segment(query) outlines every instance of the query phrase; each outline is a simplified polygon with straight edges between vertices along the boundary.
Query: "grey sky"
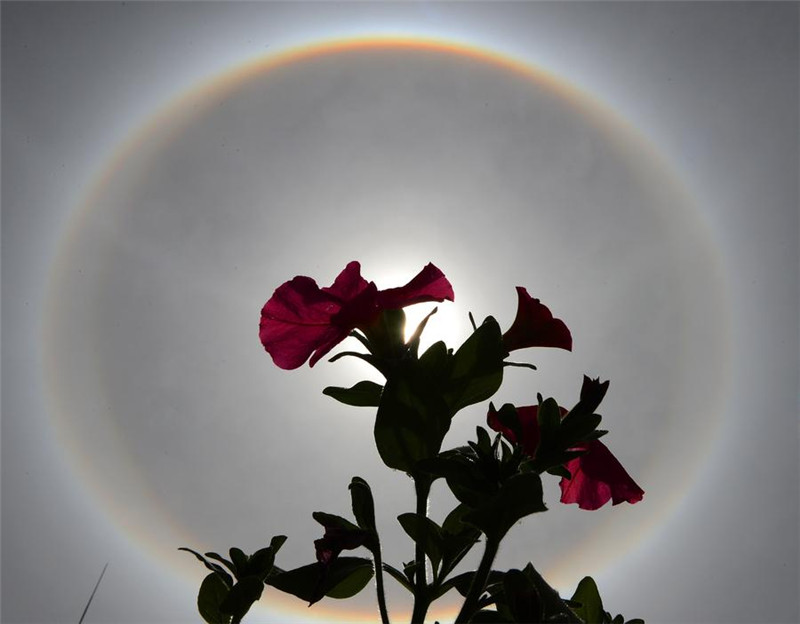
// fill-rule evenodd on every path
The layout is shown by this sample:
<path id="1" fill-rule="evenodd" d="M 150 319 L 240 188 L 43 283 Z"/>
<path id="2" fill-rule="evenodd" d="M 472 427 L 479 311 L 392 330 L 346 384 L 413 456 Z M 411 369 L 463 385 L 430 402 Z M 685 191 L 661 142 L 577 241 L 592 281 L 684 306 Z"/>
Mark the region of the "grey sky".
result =
<path id="1" fill-rule="evenodd" d="M 798 618 L 797 339 L 798 8 L 796 4 L 518 4 L 7 3 L 2 6 L 3 222 L 2 619 L 9 622 L 75 622 L 104 562 L 111 562 L 87 621 L 170 622 L 195 620 L 194 596 L 203 571 L 176 547 L 257 549 L 275 533 L 289 534 L 284 564 L 312 561 L 313 510 L 346 512 L 348 478 L 359 473 L 376 488 L 388 559 L 408 558 L 409 548 L 393 518 L 413 505 L 409 483 L 379 465 L 371 440 L 372 415 L 337 406 L 319 392 L 325 385 L 355 382 L 363 371 L 345 362 L 285 373 L 274 368 L 255 337 L 258 311 L 275 287 L 299 272 L 327 285 L 348 260 L 360 259 L 367 277 L 396 286 L 432 259 L 452 280 L 457 296 L 429 325 L 430 334 L 464 326 L 466 311 L 512 321 L 515 285 L 524 285 L 569 323 L 575 337 L 575 353 L 525 353 L 540 372 L 511 371 L 497 401 L 534 402 L 537 390 L 570 403 L 585 372 L 612 379 L 604 409 L 610 445 L 648 492 L 643 503 L 589 514 L 560 504 L 550 482 L 550 511 L 515 528 L 498 564 L 542 563 L 567 588 L 582 573 L 595 575 L 609 608 L 653 622 L 791 622 Z M 602 105 L 565 99 L 546 84 L 494 64 L 430 51 L 330 54 L 279 68 L 225 89 L 175 96 L 263 53 L 325 38 L 379 33 L 438 36 L 514 55 L 581 89 Z M 348 620 L 348 604 L 334 604 L 327 613 L 281 598 L 293 615 L 269 607 L 270 593 L 251 621 Z M 312 457 L 299 494 L 284 468 L 300 452 Z M 445 445 L 460 443 L 483 419 L 478 409 L 456 423 Z M 561 566 L 556 556 L 574 534 L 580 543 Z M 448 499 L 431 501 L 433 516 L 446 514 Z M 133 133 L 156 117 L 156 131 Z M 372 595 L 354 603 L 369 609 Z"/>

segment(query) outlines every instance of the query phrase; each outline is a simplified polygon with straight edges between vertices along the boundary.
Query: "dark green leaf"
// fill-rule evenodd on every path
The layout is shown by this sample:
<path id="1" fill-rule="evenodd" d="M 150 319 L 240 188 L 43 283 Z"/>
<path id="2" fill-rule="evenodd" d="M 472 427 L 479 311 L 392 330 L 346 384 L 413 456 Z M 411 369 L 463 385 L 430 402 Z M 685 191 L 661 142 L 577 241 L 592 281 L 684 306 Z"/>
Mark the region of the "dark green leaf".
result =
<path id="1" fill-rule="evenodd" d="M 497 390 L 502 383 L 503 369 L 503 360 L 506 354 L 499 326 L 493 318 L 489 317 L 480 325 L 455 353 L 453 357 L 446 397 L 452 415 L 466 406 L 489 399 Z"/>
<path id="2" fill-rule="evenodd" d="M 281 535 L 277 535 L 279 536 L 275 536 L 271 539 L 270 546 L 272 549 L 274 554 L 277 554 L 280 549 L 287 539 L 287 536 Z"/>
<path id="3" fill-rule="evenodd" d="M 504 482 L 497 493 L 478 507 L 465 514 L 464 521 L 471 523 L 482 531 L 488 536 L 499 542 L 511 527 L 517 522 L 529 514 L 546 510 L 543 500 L 541 480 L 538 474 L 529 472 L 516 474 L 512 476 Z"/>
<path id="4" fill-rule="evenodd" d="M 415 358 L 418 351 L 420 338 L 431 316 L 432 316 L 438 311 L 438 307 L 435 307 L 430 313 L 426 315 L 422 321 L 418 325 L 408 342 L 408 346 L 411 353 Z"/>
<path id="5" fill-rule="evenodd" d="M 323 390 L 323 394 L 331 397 L 342 403 L 352 406 L 360 406 L 377 407 L 380 403 L 380 399 L 383 388 L 383 386 L 374 382 L 365 380 L 357 383 L 350 388 L 334 387 L 327 387 Z"/>
<path id="6" fill-rule="evenodd" d="M 585 440 L 589 434 L 596 430 L 602 419 L 599 414 L 594 414 L 574 415 L 571 411 L 562 420 L 559 432 L 559 437 L 562 448 L 568 448 L 578 442 Z"/>
<path id="7" fill-rule="evenodd" d="M 235 621 L 241 620 L 255 602 L 260 598 L 263 591 L 264 585 L 263 581 L 259 578 L 254 576 L 244 576 L 231 588 L 226 597 L 219 606 L 219 610 L 223 613 L 232 615 Z"/>
<path id="8" fill-rule="evenodd" d="M 312 518 L 325 527 L 334 527 L 349 530 L 359 531 L 359 527 L 343 517 L 333 514 L 318 511 L 312 513 Z"/>
<path id="9" fill-rule="evenodd" d="M 374 574 L 374 570 L 369 560 L 367 565 L 360 566 L 355 568 L 346 575 L 341 575 L 330 589 L 326 590 L 325 595 L 337 599 L 347 599 L 359 593 L 369 582 Z"/>
<path id="10" fill-rule="evenodd" d="M 418 567 L 416 562 L 412 560 L 403 564 L 403 572 L 408 581 L 413 585 L 415 581 L 415 576 L 417 568 Z"/>
<path id="11" fill-rule="evenodd" d="M 442 555 L 442 538 L 441 529 L 434 521 L 429 518 L 419 518 L 415 513 L 405 513 L 398 516 L 398 520 L 404 530 L 415 543 L 422 542 L 424 552 L 430 560 L 434 570 L 438 570 Z"/>
<path id="12" fill-rule="evenodd" d="M 248 558 L 242 550 L 233 546 L 229 551 L 230 558 L 234 565 L 234 575 L 238 578 L 246 573 Z"/>
<path id="13" fill-rule="evenodd" d="M 308 602 L 315 602 L 321 594 L 339 598 L 345 598 L 357 594 L 369 581 L 373 572 L 372 562 L 368 559 L 357 557 L 338 557 L 328 566 L 327 573 L 323 579 L 323 566 L 317 562 L 291 570 L 282 572 L 269 576 L 266 581 L 268 585 L 272 586 L 279 590 L 296 596 Z"/>
<path id="14" fill-rule="evenodd" d="M 522 440 L 524 436 L 516 407 L 513 404 L 507 403 L 501 406 L 500 410 L 497 411 L 497 415 L 498 419 L 502 425 L 509 428 L 512 432 L 516 440 Z"/>
<path id="15" fill-rule="evenodd" d="M 553 466 L 547 469 L 547 473 L 568 479 L 572 478 L 571 477 L 571 473 L 562 465 L 556 465 L 558 466 Z"/>
<path id="16" fill-rule="evenodd" d="M 226 559 L 217 553 L 213 552 L 208 552 L 204 555 L 210 559 L 213 559 L 222 563 L 228 567 L 232 571 L 234 571 L 234 566 L 232 562 Z"/>
<path id="17" fill-rule="evenodd" d="M 188 552 L 192 554 L 205 565 L 206 568 L 219 575 L 224 582 L 230 587 L 233 583 L 233 580 L 230 575 L 225 570 L 225 569 L 218 565 L 210 562 L 207 559 L 197 552 L 186 547 L 182 547 L 178 549 Z"/>
<path id="18" fill-rule="evenodd" d="M 585 624 L 603 624 L 604 616 L 604 612 L 601 598 L 596 583 L 591 577 L 587 576 L 580 581 L 571 600 L 582 605 L 573 609 L 577 616 L 581 618 Z"/>
<path id="19" fill-rule="evenodd" d="M 273 566 L 275 557 L 274 549 L 270 546 L 265 548 L 260 549 L 250 556 L 247 565 L 246 574 L 256 576 L 263 580 L 271 570 Z"/>
<path id="20" fill-rule="evenodd" d="M 479 540 L 480 531 L 471 525 L 462 521 L 463 515 L 469 511 L 467 507 L 462 504 L 455 508 L 447 517 L 442 526 L 442 565 L 441 572 L 442 576 L 448 575 Z"/>
<path id="21" fill-rule="evenodd" d="M 476 431 L 477 441 L 478 447 L 482 453 L 487 455 L 491 453 L 492 446 L 492 442 L 490 437 L 487 431 L 481 426 L 477 426 Z"/>
<path id="22" fill-rule="evenodd" d="M 381 314 L 381 328 L 380 330 L 381 338 L 379 342 L 391 347 L 404 344 L 404 336 L 405 332 L 406 316 L 403 309 L 395 309 L 393 310 L 384 310 Z"/>
<path id="23" fill-rule="evenodd" d="M 505 602 L 515 622 L 540 622 L 543 618 L 543 603 L 538 591 L 531 579 L 520 570 L 512 569 L 505 574 L 503 581 L 503 590 Z"/>
<path id="24" fill-rule="evenodd" d="M 453 356 L 449 354 L 446 344 L 442 341 L 438 341 L 427 349 L 419 359 L 420 366 L 424 374 L 430 378 L 436 380 L 441 380 L 448 376 L 449 372 L 448 370 Z"/>
<path id="25" fill-rule="evenodd" d="M 523 572 L 531 581 L 536 588 L 541 598 L 544 611 L 544 617 L 546 621 L 573 623 L 574 624 L 582 624 L 578 618 L 567 603 L 569 602 L 562 599 L 556 590 L 551 587 L 538 572 L 529 562 L 524 569 Z"/>
<path id="26" fill-rule="evenodd" d="M 407 578 L 404 573 L 400 571 L 394 567 L 388 564 L 384 563 L 382 568 L 388 573 L 399 583 L 410 592 L 413 594 L 414 592 L 414 588 Z"/>
<path id="27" fill-rule="evenodd" d="M 353 513 L 359 527 L 366 530 L 370 530 L 374 531 L 376 527 L 375 520 L 374 501 L 370 487 L 365 480 L 357 476 L 353 477 L 349 486 Z"/>
<path id="28" fill-rule="evenodd" d="M 374 430 L 375 441 L 380 455 L 385 464 L 389 467 L 411 473 L 419 460 L 436 456 L 440 449 L 442 441 L 450 426 L 450 415 L 443 399 L 416 365 L 409 365 L 409 369 L 399 372 L 388 380 L 383 392 L 377 414 Z"/>
<path id="29" fill-rule="evenodd" d="M 556 438 L 562 416 L 557 402 L 551 398 L 547 398 L 540 406 L 538 412 L 538 420 L 541 438 L 540 447 L 549 448 L 552 442 Z"/>
<path id="30" fill-rule="evenodd" d="M 231 620 L 231 615 L 223 614 L 220 610 L 220 606 L 228 594 L 229 588 L 216 573 L 211 573 L 204 578 L 199 591 L 197 601 L 198 610 L 203 619 L 209 624 L 229 624 Z"/>
<path id="31" fill-rule="evenodd" d="M 443 477 L 447 480 L 448 486 L 456 498 L 462 503 L 472 508 L 480 506 L 495 489 L 495 484 L 489 481 L 476 465 L 455 453 L 443 454 L 420 463 L 420 468 L 436 477 Z"/>

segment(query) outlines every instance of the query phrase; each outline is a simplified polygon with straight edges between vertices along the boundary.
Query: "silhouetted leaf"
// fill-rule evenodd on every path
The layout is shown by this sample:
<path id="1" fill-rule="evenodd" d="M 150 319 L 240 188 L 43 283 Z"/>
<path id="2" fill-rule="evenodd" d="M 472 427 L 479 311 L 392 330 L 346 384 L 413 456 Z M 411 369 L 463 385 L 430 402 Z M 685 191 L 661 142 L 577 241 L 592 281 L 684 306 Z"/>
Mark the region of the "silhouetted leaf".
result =
<path id="1" fill-rule="evenodd" d="M 466 597 L 472 582 L 475 571 L 469 571 L 460 574 L 446 581 L 443 585 L 448 585 L 447 589 L 454 588 L 463 596 Z M 496 570 L 492 570 L 489 575 L 486 584 L 487 587 L 500 583 L 502 581 L 504 573 Z"/>
<path id="2" fill-rule="evenodd" d="M 323 512 L 317 511 L 312 513 L 313 519 L 326 528 L 329 527 L 334 527 L 348 530 L 359 531 L 359 527 L 350 521 L 340 516 Z"/>
<path id="3" fill-rule="evenodd" d="M 188 552 L 192 554 L 205 565 L 206 568 L 219 575 L 222 579 L 229 587 L 233 585 L 233 580 L 229 574 L 220 565 L 209 562 L 207 559 L 197 552 L 187 547 L 181 547 L 178 549 Z"/>
<path id="4" fill-rule="evenodd" d="M 413 594 L 415 589 L 404 574 L 396 568 L 388 564 L 384 563 L 382 568 L 388 573 L 399 583 L 406 589 Z"/>
<path id="5" fill-rule="evenodd" d="M 477 507 L 464 515 L 464 521 L 473 524 L 487 535 L 499 542 L 506 533 L 515 523 L 529 514 L 547 510 L 543 501 L 541 479 L 537 473 L 520 473 L 512 476 L 504 482 L 497 493 Z"/>
<path id="6" fill-rule="evenodd" d="M 272 546 L 260 549 L 251 555 L 248 560 L 245 574 L 256 576 L 263 580 L 271 570 L 273 566 L 275 558 L 275 552 Z"/>
<path id="7" fill-rule="evenodd" d="M 220 605 L 229 593 L 229 588 L 220 577 L 217 573 L 211 573 L 206 576 L 201 584 L 197 600 L 198 611 L 207 624 L 229 624 L 231 621 L 231 616 L 227 614 L 223 614 L 220 609 Z"/>
<path id="8" fill-rule="evenodd" d="M 521 570 L 513 569 L 505 573 L 503 580 L 503 591 L 505 602 L 515 622 L 540 622 L 543 618 L 543 603 L 535 584 Z"/>
<path id="9" fill-rule="evenodd" d="M 241 620 L 255 602 L 260 598 L 263 591 L 264 585 L 263 581 L 259 578 L 255 576 L 244 576 L 232 587 L 225 598 L 219 606 L 219 610 L 223 613 L 232 615 L 235 621 Z"/>
<path id="10" fill-rule="evenodd" d="M 359 527 L 368 530 L 375 531 L 375 520 L 374 501 L 370 487 L 365 480 L 357 476 L 353 477 L 349 486 L 353 513 Z"/>
<path id="11" fill-rule="evenodd" d="M 274 554 L 278 555 L 277 554 L 280 549 L 287 539 L 287 536 L 281 535 L 277 535 L 272 538 L 270 543 L 270 547 L 272 548 Z"/>
<path id="12" fill-rule="evenodd" d="M 398 520 L 404 530 L 415 543 L 422 542 L 423 549 L 425 553 L 431 561 L 434 570 L 438 570 L 442 555 L 442 540 L 441 529 L 434 521 L 429 518 L 424 518 L 420 519 L 415 513 L 405 513 L 398 516 Z"/>
<path id="13" fill-rule="evenodd" d="M 442 576 L 447 576 L 464 557 L 479 539 L 480 531 L 470 524 L 463 522 L 462 518 L 468 511 L 467 507 L 462 504 L 454 509 L 446 518 L 442 525 L 442 565 L 441 572 Z"/>
<path id="14" fill-rule="evenodd" d="M 530 580 L 537 590 L 542 602 L 544 613 L 544 619 L 547 621 L 581 624 L 579 619 L 571 609 L 568 601 L 562 599 L 556 590 L 549 585 L 533 566 L 530 562 L 523 568 L 523 573 Z"/>
<path id="15" fill-rule="evenodd" d="M 234 571 L 234 566 L 232 562 L 226 559 L 217 553 L 213 552 L 209 552 L 205 553 L 206 558 L 207 557 L 218 561 L 222 563 L 226 566 L 232 571 Z"/>
<path id="16" fill-rule="evenodd" d="M 488 399 L 495 393 L 502 383 L 503 369 L 503 360 L 506 354 L 499 326 L 492 317 L 488 317 L 471 335 L 454 354 L 445 397 L 449 406 L 451 415 L 465 407 Z"/>
<path id="17" fill-rule="evenodd" d="M 238 578 L 246 573 L 248 558 L 242 550 L 233 546 L 229 551 L 230 558 L 234 565 L 234 572 L 236 577 Z"/>
<path id="18" fill-rule="evenodd" d="M 374 436 L 379 453 L 386 466 L 411 473 L 419 460 L 436 456 L 440 449 L 442 441 L 450 426 L 450 417 L 447 406 L 437 390 L 431 386 L 430 380 L 423 375 L 417 364 L 409 363 L 406 369 L 398 372 L 386 382 L 379 405 L 374 428 Z"/>
<path id="19" fill-rule="evenodd" d="M 268 577 L 266 581 L 268 585 L 272 586 L 281 591 L 294 595 L 303 600 L 312 603 L 324 595 L 336 598 L 346 598 L 356 594 L 368 583 L 373 573 L 372 562 L 368 559 L 357 557 L 338 557 L 327 567 L 327 573 L 323 578 L 324 566 L 317 562 L 288 571 L 282 571 Z"/>
<path id="20" fill-rule="evenodd" d="M 604 618 L 604 612 L 601 598 L 596 583 L 591 577 L 587 576 L 582 579 L 578 585 L 571 599 L 573 602 L 580 603 L 580 607 L 574 607 L 573 610 L 576 614 L 586 624 L 603 624 Z"/>
<path id="21" fill-rule="evenodd" d="M 383 386 L 374 382 L 365 380 L 357 383 L 350 388 L 335 387 L 331 386 L 324 389 L 323 394 L 331 397 L 342 403 L 352 406 L 375 407 L 379 405 Z"/>

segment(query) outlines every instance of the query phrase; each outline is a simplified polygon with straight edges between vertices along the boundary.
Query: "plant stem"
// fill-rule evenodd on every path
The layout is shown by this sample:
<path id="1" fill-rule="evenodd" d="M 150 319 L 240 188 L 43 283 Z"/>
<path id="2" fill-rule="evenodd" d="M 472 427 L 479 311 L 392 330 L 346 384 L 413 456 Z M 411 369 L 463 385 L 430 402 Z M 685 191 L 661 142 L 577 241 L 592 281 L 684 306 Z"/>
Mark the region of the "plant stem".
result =
<path id="1" fill-rule="evenodd" d="M 376 534 L 376 543 L 373 552 L 375 571 L 377 597 L 382 624 L 390 624 L 385 597 L 383 578 L 383 568 L 380 544 Z"/>
<path id="2" fill-rule="evenodd" d="M 455 624 L 465 624 L 473 615 L 477 608 L 479 600 L 485 588 L 490 573 L 492 565 L 497 554 L 499 546 L 499 540 L 496 541 L 487 537 L 484 553 L 473 579 L 462 607 L 455 621 Z"/>
<path id="3" fill-rule="evenodd" d="M 420 530 L 415 546 L 415 574 L 414 605 L 411 620 L 412 624 L 424 624 L 425 618 L 429 605 L 427 578 L 427 563 L 424 550 L 427 528 L 427 504 L 432 482 L 428 476 L 413 475 L 416 493 L 416 513 Z"/>

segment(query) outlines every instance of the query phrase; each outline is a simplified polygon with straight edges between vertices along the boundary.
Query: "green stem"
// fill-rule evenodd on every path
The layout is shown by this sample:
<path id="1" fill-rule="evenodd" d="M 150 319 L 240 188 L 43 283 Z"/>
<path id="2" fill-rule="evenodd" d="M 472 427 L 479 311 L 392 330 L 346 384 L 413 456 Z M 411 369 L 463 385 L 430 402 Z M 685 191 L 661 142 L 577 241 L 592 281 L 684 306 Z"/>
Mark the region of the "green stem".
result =
<path id="1" fill-rule="evenodd" d="M 383 578 L 383 568 L 380 544 L 376 534 L 376 543 L 373 552 L 375 572 L 377 597 L 382 624 L 390 624 L 385 597 Z"/>
<path id="2" fill-rule="evenodd" d="M 425 619 L 430 602 L 429 601 L 427 579 L 427 564 L 424 549 L 426 539 L 427 521 L 427 506 L 431 485 L 431 480 L 428 476 L 412 475 L 415 483 L 416 497 L 416 513 L 420 530 L 415 546 L 415 570 L 414 605 L 411 620 L 412 624 L 424 624 Z"/>
<path id="3" fill-rule="evenodd" d="M 479 600 L 484 591 L 493 563 L 498 551 L 499 545 L 499 540 L 496 541 L 487 537 L 484 553 L 473 579 L 462 607 L 455 621 L 455 624 L 465 624 L 473 615 L 477 608 Z"/>

